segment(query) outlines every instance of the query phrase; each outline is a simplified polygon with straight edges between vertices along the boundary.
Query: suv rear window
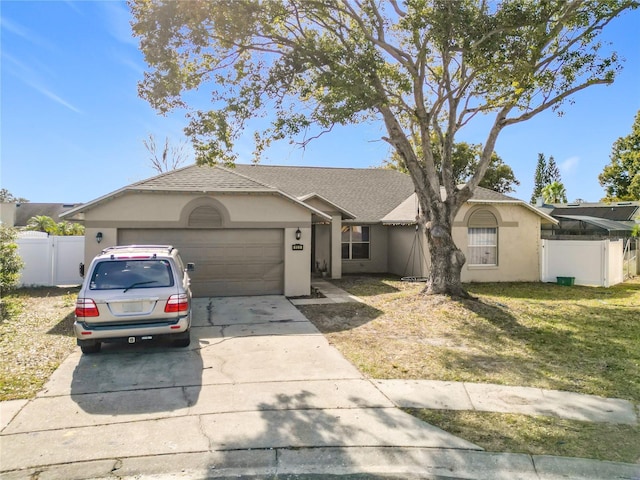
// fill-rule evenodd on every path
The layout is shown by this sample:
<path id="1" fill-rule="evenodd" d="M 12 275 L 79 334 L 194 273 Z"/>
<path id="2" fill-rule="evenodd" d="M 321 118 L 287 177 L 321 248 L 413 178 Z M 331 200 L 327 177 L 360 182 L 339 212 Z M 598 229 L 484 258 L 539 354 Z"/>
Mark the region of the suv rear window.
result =
<path id="1" fill-rule="evenodd" d="M 137 288 L 147 288 L 170 287 L 174 285 L 173 277 L 171 270 L 170 262 L 166 260 L 152 259 L 146 260 L 104 261 L 97 264 L 92 274 L 89 287 L 92 290 L 128 289 Z"/>

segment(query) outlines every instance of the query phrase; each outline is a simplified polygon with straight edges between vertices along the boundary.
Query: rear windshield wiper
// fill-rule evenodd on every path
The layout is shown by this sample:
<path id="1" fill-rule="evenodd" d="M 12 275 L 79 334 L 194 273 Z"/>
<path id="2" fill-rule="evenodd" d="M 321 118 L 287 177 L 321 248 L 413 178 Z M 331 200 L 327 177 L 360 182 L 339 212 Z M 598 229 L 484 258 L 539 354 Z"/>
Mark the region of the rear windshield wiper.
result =
<path id="1" fill-rule="evenodd" d="M 124 289 L 123 293 L 124 293 L 133 288 L 138 286 L 153 283 L 157 283 L 156 279 L 152 281 L 136 282 Z"/>

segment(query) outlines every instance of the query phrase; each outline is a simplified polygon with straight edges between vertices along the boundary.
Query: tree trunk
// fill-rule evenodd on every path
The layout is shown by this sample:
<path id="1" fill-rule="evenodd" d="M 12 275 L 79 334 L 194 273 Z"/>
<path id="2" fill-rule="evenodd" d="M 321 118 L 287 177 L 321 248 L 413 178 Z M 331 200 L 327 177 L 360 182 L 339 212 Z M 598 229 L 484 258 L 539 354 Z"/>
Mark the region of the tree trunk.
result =
<path id="1" fill-rule="evenodd" d="M 465 257 L 463 253 L 455 244 L 452 237 L 450 225 L 427 225 L 426 234 L 430 256 L 431 264 L 426 284 L 422 292 L 429 295 L 440 294 L 455 297 L 470 298 L 469 294 L 462 288 L 461 277 L 461 271 L 465 261 Z"/>

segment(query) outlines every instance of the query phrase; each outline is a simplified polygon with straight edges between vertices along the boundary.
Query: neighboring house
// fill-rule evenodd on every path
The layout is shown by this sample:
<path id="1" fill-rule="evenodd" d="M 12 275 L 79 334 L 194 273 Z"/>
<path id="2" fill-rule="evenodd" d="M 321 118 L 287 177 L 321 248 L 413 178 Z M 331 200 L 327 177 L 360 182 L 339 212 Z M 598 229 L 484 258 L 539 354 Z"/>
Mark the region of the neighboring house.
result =
<path id="1" fill-rule="evenodd" d="M 626 201 L 624 202 L 602 203 L 546 204 L 537 208 L 559 221 L 557 225 L 543 225 L 542 234 L 544 238 L 564 237 L 575 238 L 575 236 L 600 238 L 625 238 L 630 237 L 635 224 L 640 222 L 640 201 Z"/>
<path id="2" fill-rule="evenodd" d="M 6 226 L 12 227 L 15 225 L 16 207 L 16 203 L 10 203 L 0 202 L 0 224 Z"/>
<path id="3" fill-rule="evenodd" d="M 119 244 L 171 244 L 179 247 L 186 262 L 196 262 L 196 270 L 192 276 L 192 286 L 195 296 L 277 294 L 292 296 L 309 294 L 311 274 L 326 264 L 332 278 L 340 278 L 343 273 L 393 273 L 403 276 L 426 276 L 428 265 L 424 235 L 416 233 L 417 204 L 412 181 L 407 175 L 393 170 L 239 165 L 233 169 L 192 165 L 139 182 L 72 209 L 62 215 L 63 219 L 85 223 L 87 238 L 85 256 L 86 263 L 104 247 Z M 461 210 L 454 225 L 454 240 L 468 257 L 462 273 L 463 281 L 540 281 L 540 232 L 542 224 L 557 221 L 522 201 L 480 188 Z"/>
<path id="4" fill-rule="evenodd" d="M 26 202 L 24 203 L 4 203 L 0 204 L 1 220 L 4 225 L 16 227 L 26 227 L 29 219 L 36 216 L 47 216 L 53 219 L 55 223 L 60 222 L 60 214 L 80 205 L 79 203 L 36 203 Z"/>

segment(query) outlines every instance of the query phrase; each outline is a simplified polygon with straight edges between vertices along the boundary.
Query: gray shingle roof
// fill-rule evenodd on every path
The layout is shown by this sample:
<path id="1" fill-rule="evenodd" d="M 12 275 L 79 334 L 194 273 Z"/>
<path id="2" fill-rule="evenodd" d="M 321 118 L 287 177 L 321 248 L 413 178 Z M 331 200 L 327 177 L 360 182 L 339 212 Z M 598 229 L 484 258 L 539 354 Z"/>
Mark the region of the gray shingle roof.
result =
<path id="1" fill-rule="evenodd" d="M 272 186 L 295 197 L 302 197 L 311 193 L 315 193 L 354 214 L 357 222 L 368 223 L 378 222 L 388 213 L 414 192 L 414 185 L 409 176 L 398 171 L 383 169 L 330 168 L 316 167 L 248 165 L 236 164 L 235 171 L 258 181 Z"/>
<path id="2" fill-rule="evenodd" d="M 218 167 L 213 167 L 192 165 L 180 169 L 164 173 L 131 185 L 126 188 L 137 190 L 187 191 L 254 190 L 268 190 L 272 188 L 242 175 L 238 172 Z"/>
<path id="3" fill-rule="evenodd" d="M 21 203 L 16 206 L 15 222 L 15 226 L 26 226 L 29 219 L 35 216 L 47 216 L 53 219 L 57 223 L 61 221 L 59 215 L 64 212 L 70 210 L 76 206 L 81 205 L 78 203 L 73 204 L 51 203 L 38 203 L 24 202 L 26 203 Z"/>
<path id="4" fill-rule="evenodd" d="M 129 189 L 195 191 L 243 190 L 264 190 L 270 188 L 278 190 L 294 197 L 301 198 L 313 193 L 322 197 L 355 215 L 355 222 L 370 223 L 378 222 L 412 196 L 415 188 L 410 177 L 398 171 L 385 169 L 332 168 L 320 167 L 281 166 L 237 164 L 233 169 L 193 165 L 148 179 L 130 186 Z M 520 201 L 511 197 L 483 188 L 479 187 L 472 200 L 503 201 Z M 405 206 L 415 203 L 409 201 Z"/>
<path id="5" fill-rule="evenodd" d="M 514 201 L 519 202 L 522 200 L 482 187 L 477 187 L 471 200 L 474 201 Z"/>
<path id="6" fill-rule="evenodd" d="M 238 164 L 232 169 L 215 166 L 201 166 L 193 165 L 161 174 L 133 184 L 91 202 L 70 212 L 74 215 L 123 192 L 132 191 L 215 192 L 219 191 L 272 192 L 299 199 L 315 194 L 354 216 L 357 223 L 376 223 L 389 220 L 390 216 L 403 221 L 413 221 L 415 217 L 414 185 L 409 175 L 393 170 L 368 168 L 370 169 L 256 165 Z M 479 187 L 471 201 L 504 202 L 522 202 L 517 199 Z"/>

